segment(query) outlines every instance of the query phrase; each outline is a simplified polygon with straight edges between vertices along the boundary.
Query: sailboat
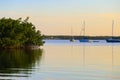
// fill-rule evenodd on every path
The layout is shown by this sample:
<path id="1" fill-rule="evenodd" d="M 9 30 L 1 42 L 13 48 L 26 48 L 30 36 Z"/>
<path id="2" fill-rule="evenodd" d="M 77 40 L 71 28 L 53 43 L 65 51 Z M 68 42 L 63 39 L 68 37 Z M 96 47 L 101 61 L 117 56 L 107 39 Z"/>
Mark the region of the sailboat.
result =
<path id="1" fill-rule="evenodd" d="M 110 43 L 116 43 L 120 42 L 120 39 L 114 39 L 113 36 L 114 31 L 113 33 L 114 29 L 114 19 L 112 22 L 112 37 L 110 39 L 106 39 L 107 42 Z"/>
<path id="2" fill-rule="evenodd" d="M 85 26 L 85 20 L 83 23 L 83 39 L 78 40 L 81 42 L 89 42 L 88 38 L 85 37 L 85 29 L 86 31 Z"/>
<path id="3" fill-rule="evenodd" d="M 71 26 L 71 36 L 72 34 L 70 41 L 71 42 L 75 42 L 75 40 L 73 36 L 73 30 Z"/>

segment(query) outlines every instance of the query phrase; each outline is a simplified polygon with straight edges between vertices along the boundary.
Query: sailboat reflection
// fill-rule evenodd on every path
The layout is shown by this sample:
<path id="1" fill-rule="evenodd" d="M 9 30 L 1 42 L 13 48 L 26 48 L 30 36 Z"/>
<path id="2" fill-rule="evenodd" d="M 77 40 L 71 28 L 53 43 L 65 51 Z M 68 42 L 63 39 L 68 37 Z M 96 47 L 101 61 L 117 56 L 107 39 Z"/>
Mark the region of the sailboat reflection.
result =
<path id="1" fill-rule="evenodd" d="M 112 42 L 112 69 L 114 66 L 114 46 Z"/>
<path id="2" fill-rule="evenodd" d="M 85 67 L 86 63 L 86 58 L 85 60 L 86 56 L 85 58 L 86 54 L 86 50 L 85 52 L 86 48 L 85 44 L 82 45 L 83 51 L 82 49 L 83 55 L 83 67 Z"/>
<path id="3" fill-rule="evenodd" d="M 83 44 L 82 47 L 82 54 L 83 56 L 82 57 L 83 61 L 82 59 L 83 63 L 82 61 L 84 67 L 91 67 L 89 66 L 94 67 L 98 68 L 96 67 L 103 68 L 98 65 L 100 65 L 104 67 L 105 67 L 105 65 L 110 67 L 114 67 L 115 63 L 115 59 L 114 61 L 115 57 L 115 50 L 113 50 L 117 48 L 113 45 L 115 44 L 111 44 L 111 46 L 110 47 L 104 46 L 106 47 L 100 46 L 91 46 L 89 47 Z M 106 53 L 107 52 L 109 53 Z"/>
<path id="4" fill-rule="evenodd" d="M 85 66 L 85 45 L 83 43 L 83 66 Z"/>

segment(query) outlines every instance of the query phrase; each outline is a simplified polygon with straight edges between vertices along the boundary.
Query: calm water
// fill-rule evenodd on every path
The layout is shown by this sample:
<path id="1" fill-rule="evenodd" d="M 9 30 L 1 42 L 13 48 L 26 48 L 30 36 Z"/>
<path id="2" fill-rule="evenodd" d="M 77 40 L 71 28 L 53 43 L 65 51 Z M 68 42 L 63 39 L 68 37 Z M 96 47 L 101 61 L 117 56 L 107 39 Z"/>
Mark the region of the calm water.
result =
<path id="1" fill-rule="evenodd" d="M 0 79 L 5 80 L 120 80 L 120 44 L 113 44 L 109 43 L 109 44 L 104 41 L 100 41 L 99 43 L 84 43 L 74 42 L 72 43 L 68 41 L 70 40 L 46 40 L 46 42 L 42 49 L 38 50 L 1 50 L 0 53 Z"/>

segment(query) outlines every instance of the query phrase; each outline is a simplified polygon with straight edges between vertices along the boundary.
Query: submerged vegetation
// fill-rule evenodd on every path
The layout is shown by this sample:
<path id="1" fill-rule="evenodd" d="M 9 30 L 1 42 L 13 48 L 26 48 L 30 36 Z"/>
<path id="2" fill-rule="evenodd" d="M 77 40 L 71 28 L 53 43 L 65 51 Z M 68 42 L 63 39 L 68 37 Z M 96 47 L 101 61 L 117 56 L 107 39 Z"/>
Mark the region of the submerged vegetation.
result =
<path id="1" fill-rule="evenodd" d="M 36 30 L 35 26 L 30 22 L 28 22 L 29 18 L 28 16 L 25 20 L 22 20 L 22 18 L 16 19 L 17 20 L 10 18 L 1 18 L 0 21 L 0 48 L 23 48 L 27 46 L 37 46 L 35 45 L 39 46 L 43 45 L 43 35 L 40 34 L 42 33 L 38 30 Z"/>

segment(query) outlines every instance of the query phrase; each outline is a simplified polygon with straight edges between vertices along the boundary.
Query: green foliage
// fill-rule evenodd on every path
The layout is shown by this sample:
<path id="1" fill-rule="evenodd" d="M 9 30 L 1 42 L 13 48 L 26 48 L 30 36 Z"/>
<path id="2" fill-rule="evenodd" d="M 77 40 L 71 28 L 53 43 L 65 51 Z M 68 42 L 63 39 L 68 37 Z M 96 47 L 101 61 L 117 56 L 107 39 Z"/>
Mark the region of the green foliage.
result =
<path id="1" fill-rule="evenodd" d="M 0 21 L 0 47 L 3 48 L 7 48 L 7 47 L 11 48 L 26 47 L 24 46 L 36 45 L 38 46 L 43 45 L 43 40 L 42 42 L 43 38 L 43 34 L 42 36 L 41 33 L 39 30 L 37 31 L 34 25 L 30 22 L 28 22 L 29 18 L 28 16 L 25 20 L 22 20 L 22 18 L 20 18 L 16 20 L 9 18 L 1 18 Z"/>

